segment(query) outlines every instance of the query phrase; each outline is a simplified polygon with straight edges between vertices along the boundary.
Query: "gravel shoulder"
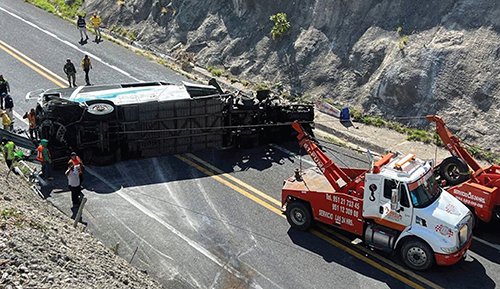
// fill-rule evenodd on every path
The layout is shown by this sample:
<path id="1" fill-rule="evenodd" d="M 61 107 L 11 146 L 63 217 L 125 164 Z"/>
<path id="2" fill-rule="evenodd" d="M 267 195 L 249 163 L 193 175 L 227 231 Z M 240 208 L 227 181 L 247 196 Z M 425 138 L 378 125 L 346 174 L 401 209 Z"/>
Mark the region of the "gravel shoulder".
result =
<path id="1" fill-rule="evenodd" d="M 162 288 L 147 275 L 130 266 L 126 261 L 119 257 L 88 233 L 84 231 L 84 226 L 73 227 L 72 220 L 35 194 L 24 179 L 14 174 L 9 175 L 7 180 L 7 167 L 1 159 L 0 171 L 0 288 L 152 288 Z"/>

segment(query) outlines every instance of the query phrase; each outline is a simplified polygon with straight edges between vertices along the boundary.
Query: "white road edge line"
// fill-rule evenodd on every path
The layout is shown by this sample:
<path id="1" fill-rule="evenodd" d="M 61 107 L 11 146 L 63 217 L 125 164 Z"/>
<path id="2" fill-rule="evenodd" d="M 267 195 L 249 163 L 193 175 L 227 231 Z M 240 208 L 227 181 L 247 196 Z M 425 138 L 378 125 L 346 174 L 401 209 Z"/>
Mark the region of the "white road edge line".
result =
<path id="1" fill-rule="evenodd" d="M 186 243 L 199 252 L 216 264 L 238 278 L 247 282 L 253 287 L 262 289 L 262 287 L 251 280 L 244 276 L 236 269 L 230 266 L 228 262 L 223 261 L 203 247 L 202 245 L 191 239 L 163 220 L 158 216 L 148 209 L 123 192 L 122 191 L 123 187 L 119 188 L 108 181 L 103 177 L 93 170 L 87 167 L 86 171 L 101 181 L 106 185 L 117 192 L 114 192 L 121 197 L 126 201 L 139 210 L 143 213 L 156 221 L 168 230 L 186 242 Z"/>
<path id="2" fill-rule="evenodd" d="M 37 29 L 59 41 L 84 54 L 88 55 L 95 60 L 124 75 L 136 81 L 140 82 L 142 81 L 133 76 L 129 73 L 113 65 L 106 62 L 96 55 L 81 49 L 72 43 L 68 41 L 61 39 L 60 37 L 49 31 L 39 27 L 35 24 L 29 21 L 14 13 L 9 11 L 2 7 L 0 7 L 0 11 L 2 11 L 33 27 L 33 28 Z"/>
<path id="3" fill-rule="evenodd" d="M 28 121 L 25 119 L 18 113 L 14 110 L 13 109 L 13 113 L 14 117 L 15 117 L 20 120 L 27 125 L 29 125 Z"/>
<path id="4" fill-rule="evenodd" d="M 500 253 L 500 245 L 494 244 L 480 238 L 475 236 L 473 236 L 473 239 L 479 242 L 496 250 Z"/>

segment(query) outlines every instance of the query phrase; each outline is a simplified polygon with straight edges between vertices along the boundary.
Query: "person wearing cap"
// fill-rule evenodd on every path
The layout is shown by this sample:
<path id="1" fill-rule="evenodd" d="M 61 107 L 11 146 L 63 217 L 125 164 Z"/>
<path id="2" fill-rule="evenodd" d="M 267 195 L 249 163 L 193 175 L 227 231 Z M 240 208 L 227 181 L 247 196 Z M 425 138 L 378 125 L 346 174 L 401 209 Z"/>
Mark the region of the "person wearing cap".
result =
<path id="1" fill-rule="evenodd" d="M 69 58 L 63 68 L 64 72 L 67 76 L 69 87 L 76 87 L 76 69 L 74 65 Z"/>
<path id="2" fill-rule="evenodd" d="M 10 118 L 6 112 L 2 110 L 0 111 L 0 115 L 2 119 L 2 124 L 4 129 L 10 131 L 10 129 L 12 122 Z"/>
<path id="3" fill-rule="evenodd" d="M 36 159 L 41 163 L 42 167 L 42 174 L 43 178 L 47 179 L 51 179 L 51 164 L 52 162 L 49 150 L 48 149 L 48 140 L 44 139 L 42 139 L 37 149 L 37 155 Z"/>
<path id="4" fill-rule="evenodd" d="M 73 165 L 74 166 L 79 166 L 79 174 L 80 186 L 82 186 L 83 182 L 84 166 L 79 156 L 74 152 L 73 151 L 70 155 L 70 159 L 68 162 L 68 163 Z"/>
<path id="5" fill-rule="evenodd" d="M 1 109 L 4 109 L 4 96 L 10 93 L 10 87 L 8 81 L 4 79 L 3 75 L 0 75 L 0 105 Z"/>

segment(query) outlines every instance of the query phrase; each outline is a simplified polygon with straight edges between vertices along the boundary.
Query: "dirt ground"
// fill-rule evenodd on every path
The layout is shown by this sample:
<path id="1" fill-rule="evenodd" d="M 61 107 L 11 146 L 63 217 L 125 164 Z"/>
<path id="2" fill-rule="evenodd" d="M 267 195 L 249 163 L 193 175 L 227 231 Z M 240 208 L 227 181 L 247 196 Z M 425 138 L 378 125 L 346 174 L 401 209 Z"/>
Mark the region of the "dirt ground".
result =
<path id="1" fill-rule="evenodd" d="M 31 185 L 23 178 L 14 174 L 10 174 L 7 179 L 7 167 L 0 156 L 0 288 L 10 289 L 19 288 L 162 288 L 147 275 L 132 267 L 84 230 L 84 226 L 80 224 L 77 228 L 73 228 L 73 220 L 56 209 L 53 205 L 42 199 L 31 189 Z"/>

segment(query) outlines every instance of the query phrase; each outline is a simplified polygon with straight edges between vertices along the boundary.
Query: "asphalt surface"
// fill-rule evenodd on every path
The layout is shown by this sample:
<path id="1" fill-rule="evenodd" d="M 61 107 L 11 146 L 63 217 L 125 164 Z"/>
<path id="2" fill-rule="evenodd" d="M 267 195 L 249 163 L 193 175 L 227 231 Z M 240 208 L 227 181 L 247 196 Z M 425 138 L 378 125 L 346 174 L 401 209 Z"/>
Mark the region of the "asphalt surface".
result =
<path id="1" fill-rule="evenodd" d="M 295 168 L 313 166 L 307 155 L 300 160 L 292 154 L 301 152 L 294 141 L 277 146 L 271 145 L 245 150 L 205 151 L 182 155 L 128 161 L 105 167 L 89 167 L 85 175 L 84 192 L 88 199 L 83 218 L 90 232 L 108 246 L 116 248 L 119 255 L 141 270 L 145 270 L 168 288 L 420 288 L 495 288 L 500 282 L 500 239 L 498 235 L 499 224 L 485 225 L 476 233 L 477 237 L 466 259 L 453 267 L 438 267 L 423 273 L 415 273 L 403 268 L 398 258 L 372 251 L 362 246 L 348 243 L 355 237 L 320 225 L 309 232 L 299 232 L 291 229 L 279 210 L 282 181 L 292 175 Z M 0 71 L 10 83 L 17 113 L 21 115 L 36 104 L 32 100 L 27 102 L 22 98 L 28 91 L 65 85 L 62 68 L 67 58 L 72 59 L 78 69 L 83 54 L 89 54 L 94 63 L 90 81 L 95 84 L 149 80 L 181 81 L 185 78 L 145 58 L 108 41 L 97 44 L 90 42 L 84 46 L 78 45 L 79 35 L 74 25 L 18 0 L 0 2 Z M 62 172 L 58 172 L 56 178 L 45 192 L 50 195 L 49 200 L 64 212 L 71 214 L 69 195 Z M 341 165 L 366 166 L 365 157 L 354 152 L 332 146 L 331 156 Z M 83 72 L 77 73 L 77 83 L 83 84 Z M 19 118 L 16 122 L 17 127 L 26 127 Z"/>

